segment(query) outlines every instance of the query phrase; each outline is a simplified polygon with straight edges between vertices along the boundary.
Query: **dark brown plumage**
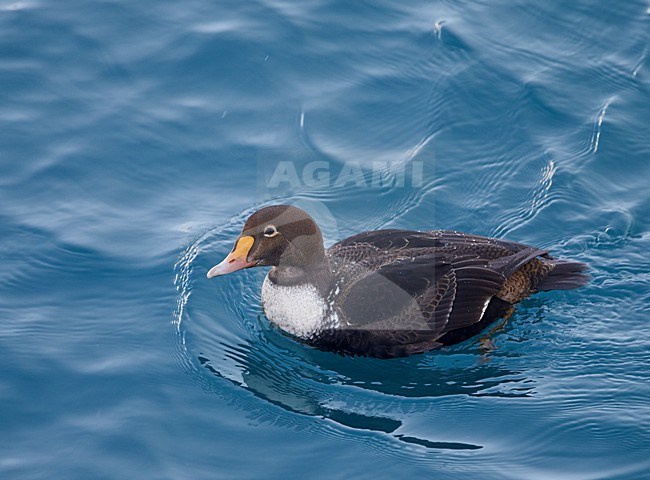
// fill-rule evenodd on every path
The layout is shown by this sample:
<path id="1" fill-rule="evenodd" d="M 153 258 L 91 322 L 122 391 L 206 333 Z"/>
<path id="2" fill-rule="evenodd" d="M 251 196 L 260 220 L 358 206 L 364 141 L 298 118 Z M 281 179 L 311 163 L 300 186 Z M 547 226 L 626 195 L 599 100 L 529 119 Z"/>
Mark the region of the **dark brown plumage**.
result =
<path id="1" fill-rule="evenodd" d="M 509 312 L 514 304 L 539 290 L 570 289 L 584 285 L 588 281 L 583 263 L 554 259 L 546 251 L 514 242 L 443 230 L 423 232 L 391 229 L 360 233 L 335 244 L 325 251 L 318 226 L 305 211 L 289 206 L 274 206 L 261 209 L 249 218 L 230 257 L 209 272 L 210 277 L 257 265 L 272 265 L 263 290 L 263 305 L 271 321 L 315 347 L 350 355 L 367 355 L 385 358 L 407 356 L 465 340 Z"/>

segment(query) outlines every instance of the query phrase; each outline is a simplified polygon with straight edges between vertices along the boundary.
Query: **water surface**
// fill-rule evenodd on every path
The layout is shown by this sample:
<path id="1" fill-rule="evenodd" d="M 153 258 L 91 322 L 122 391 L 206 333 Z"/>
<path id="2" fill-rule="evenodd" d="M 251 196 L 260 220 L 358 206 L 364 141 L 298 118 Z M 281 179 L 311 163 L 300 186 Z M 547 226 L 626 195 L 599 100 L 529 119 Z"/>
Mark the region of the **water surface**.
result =
<path id="1" fill-rule="evenodd" d="M 0 1 L 0 309 L 4 326 L 0 330 L 0 477 L 5 478 L 250 478 L 316 475 L 325 478 L 642 478 L 650 476 L 650 331 L 648 324 L 650 297 L 650 162 L 649 5 L 645 2 L 420 1 L 412 2 L 260 1 L 106 2 Z M 578 291 L 543 293 L 523 302 L 510 320 L 491 335 L 496 349 L 485 354 L 474 340 L 429 354 L 387 361 L 336 356 L 301 345 L 270 326 L 260 307 L 261 268 L 207 281 L 204 273 L 227 253 L 247 216 L 263 205 L 289 202 L 307 208 L 321 225 L 327 245 L 359 231 L 387 227 L 418 229 L 449 228 L 529 243 L 590 265 L 593 282 Z"/>

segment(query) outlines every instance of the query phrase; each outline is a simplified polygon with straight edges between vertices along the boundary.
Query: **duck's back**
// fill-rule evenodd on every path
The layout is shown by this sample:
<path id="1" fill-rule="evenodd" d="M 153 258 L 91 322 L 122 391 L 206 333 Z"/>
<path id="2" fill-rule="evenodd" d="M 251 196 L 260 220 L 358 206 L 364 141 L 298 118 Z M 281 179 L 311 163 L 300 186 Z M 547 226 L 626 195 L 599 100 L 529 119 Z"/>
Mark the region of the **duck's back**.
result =
<path id="1" fill-rule="evenodd" d="M 332 288 L 330 302 L 338 311 L 340 327 L 322 332 L 315 342 L 319 347 L 347 353 L 386 357 L 403 356 L 458 342 L 475 334 L 509 311 L 513 305 L 530 294 L 540 290 L 576 288 L 586 283 L 585 264 L 552 259 L 546 251 L 513 242 L 443 230 L 424 232 L 400 230 L 380 230 L 357 234 L 334 245 L 327 251 L 336 282 Z"/>

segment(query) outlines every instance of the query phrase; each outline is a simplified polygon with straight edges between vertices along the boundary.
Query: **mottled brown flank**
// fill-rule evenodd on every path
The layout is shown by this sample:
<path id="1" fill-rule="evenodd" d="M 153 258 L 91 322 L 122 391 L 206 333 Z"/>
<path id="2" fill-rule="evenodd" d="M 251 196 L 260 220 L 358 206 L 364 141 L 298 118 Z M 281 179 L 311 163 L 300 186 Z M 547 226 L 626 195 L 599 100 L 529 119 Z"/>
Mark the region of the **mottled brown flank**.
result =
<path id="1" fill-rule="evenodd" d="M 507 278 L 502 288 L 497 295 L 497 297 L 512 304 L 517 303 L 536 291 L 541 280 L 547 276 L 549 272 L 553 269 L 553 265 L 548 262 L 535 258 L 522 266 Z"/>

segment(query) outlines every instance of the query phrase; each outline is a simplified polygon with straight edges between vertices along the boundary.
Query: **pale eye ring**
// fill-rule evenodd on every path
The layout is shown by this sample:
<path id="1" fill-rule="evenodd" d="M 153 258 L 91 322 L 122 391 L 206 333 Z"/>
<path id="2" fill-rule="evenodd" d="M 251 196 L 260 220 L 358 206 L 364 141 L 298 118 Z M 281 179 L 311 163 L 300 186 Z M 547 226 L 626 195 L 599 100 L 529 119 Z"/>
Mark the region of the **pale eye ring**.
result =
<path id="1" fill-rule="evenodd" d="M 266 226 L 263 233 L 265 237 L 273 237 L 278 234 L 277 228 L 273 225 L 270 225 Z"/>

